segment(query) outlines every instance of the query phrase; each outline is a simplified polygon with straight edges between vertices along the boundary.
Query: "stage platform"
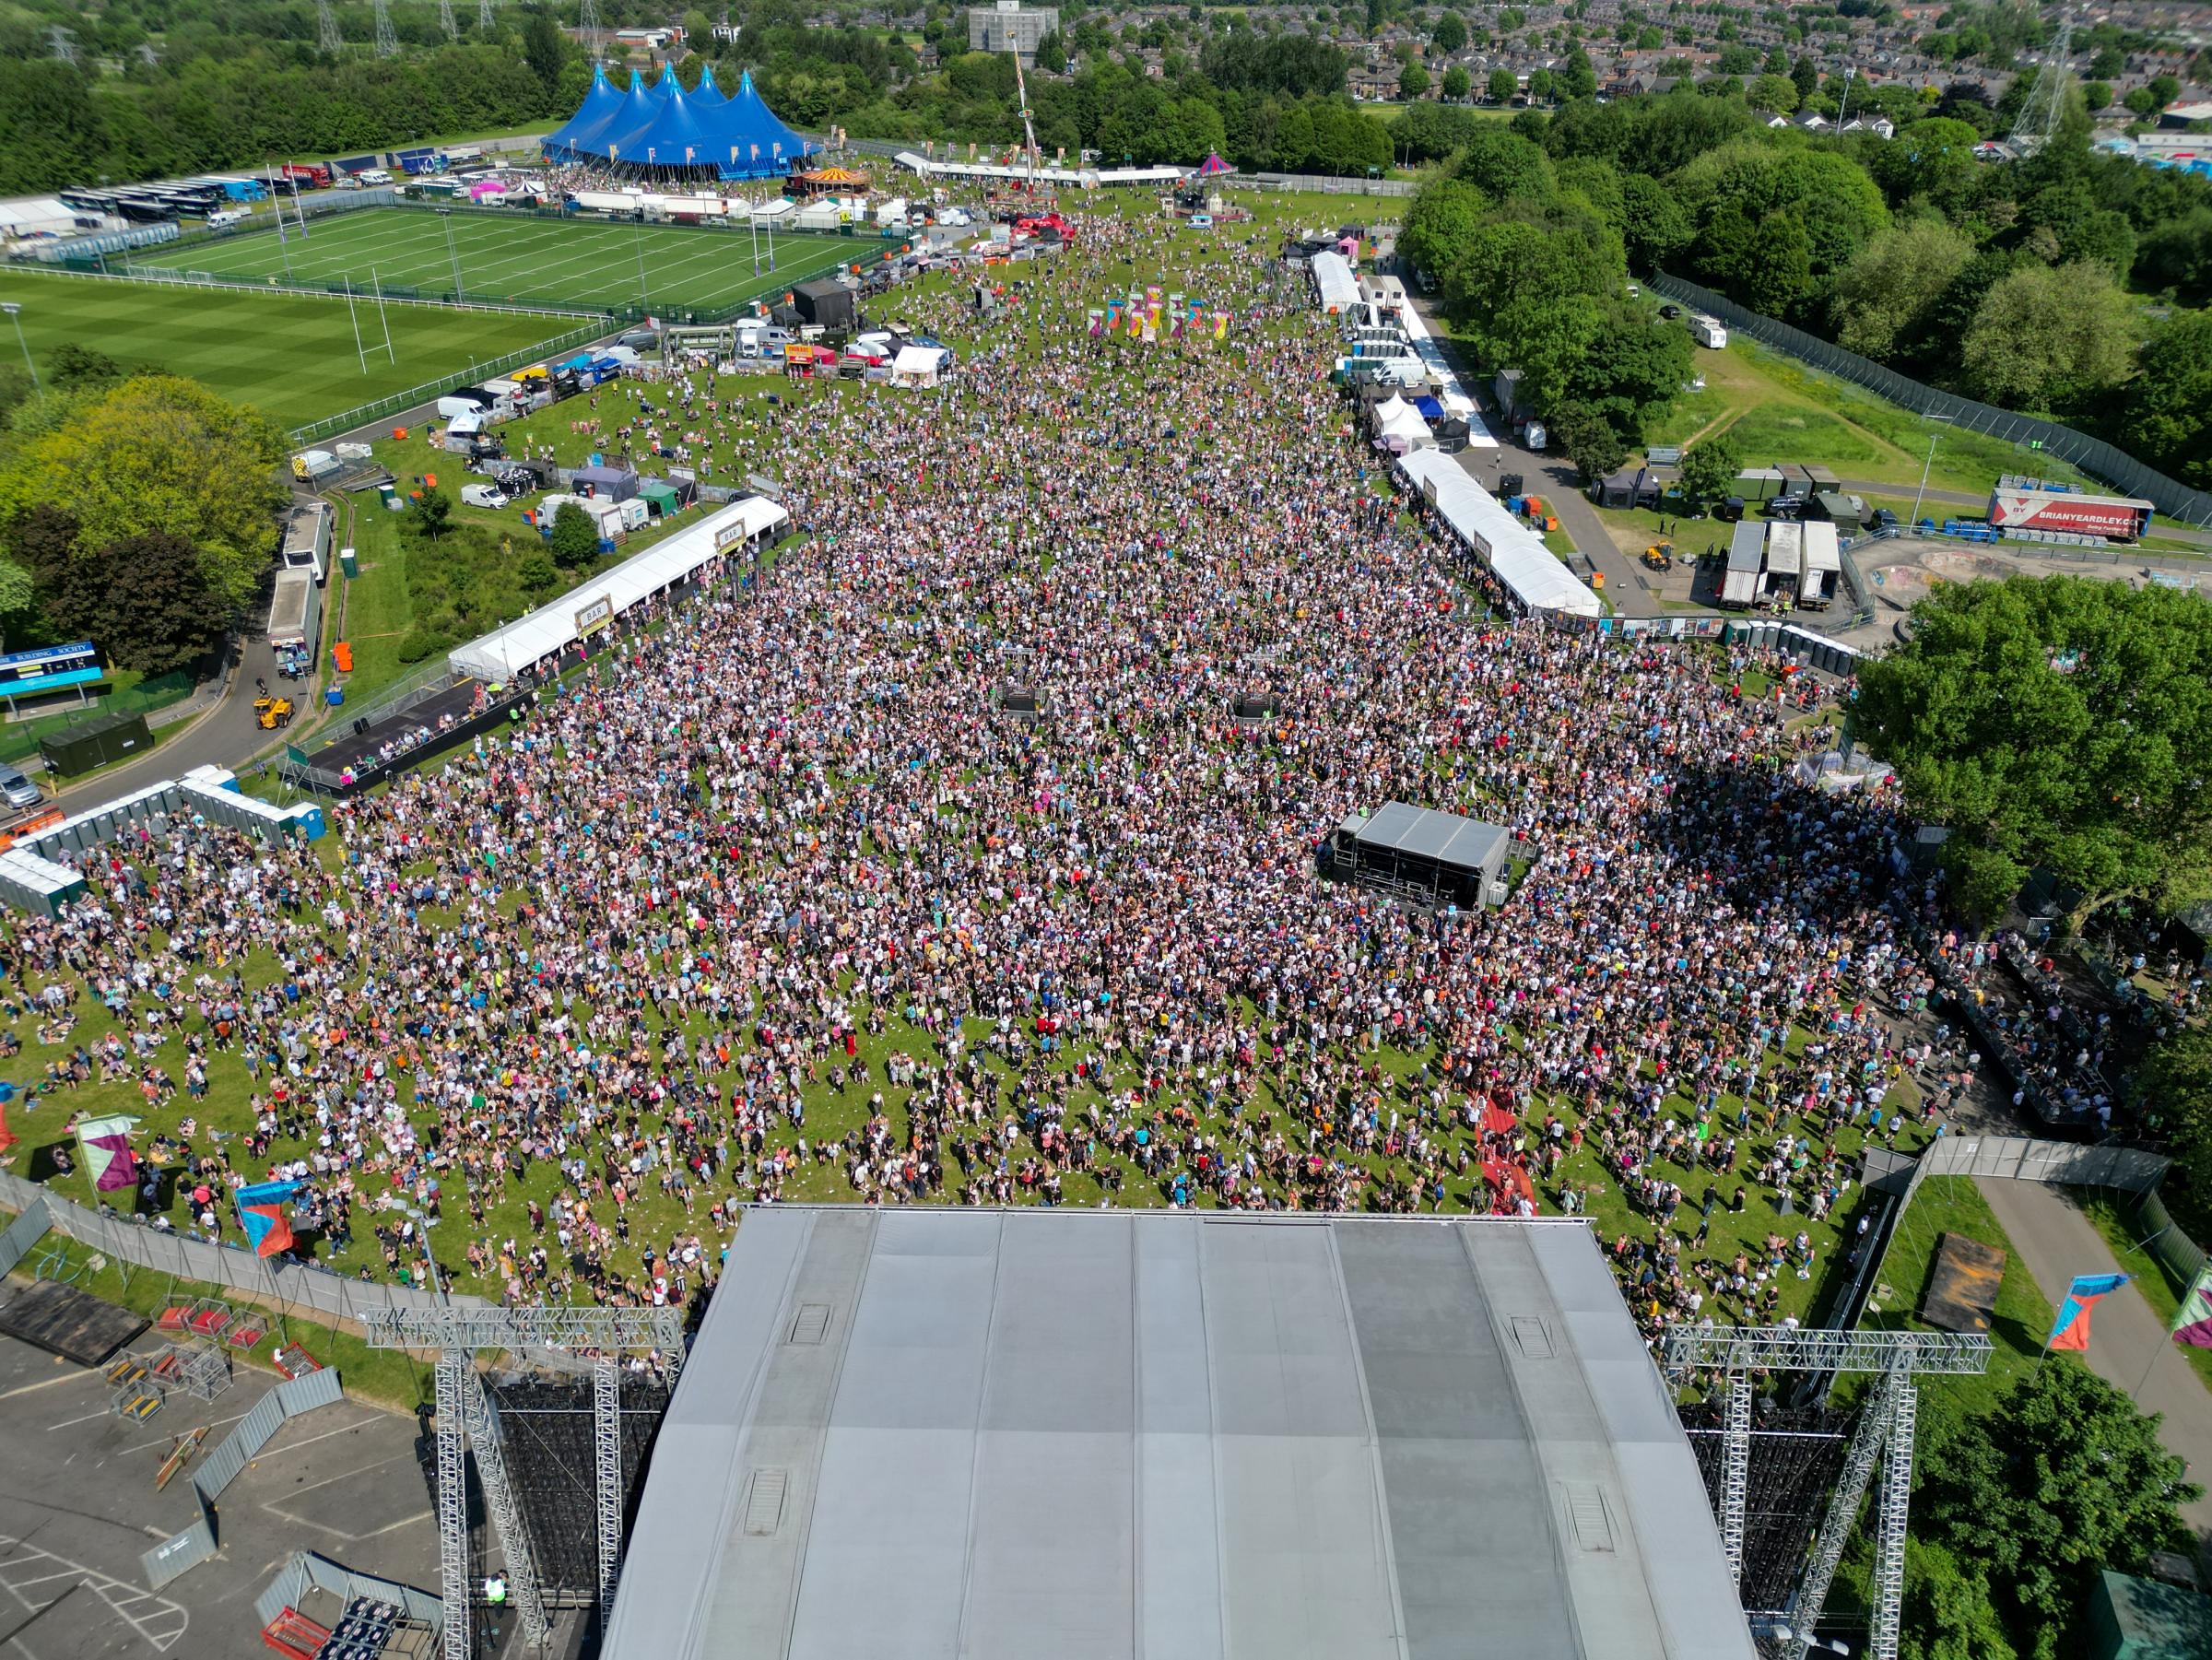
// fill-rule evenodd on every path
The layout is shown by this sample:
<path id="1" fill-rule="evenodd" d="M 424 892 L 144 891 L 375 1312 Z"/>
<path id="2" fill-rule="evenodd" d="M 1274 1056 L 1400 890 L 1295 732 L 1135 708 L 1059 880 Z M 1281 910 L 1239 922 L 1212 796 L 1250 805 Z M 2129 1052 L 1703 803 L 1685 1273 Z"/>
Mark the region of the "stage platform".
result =
<path id="1" fill-rule="evenodd" d="M 310 752 L 311 765 L 335 773 L 350 768 L 359 772 L 375 766 L 377 753 L 386 742 L 426 726 L 436 736 L 441 720 L 450 713 L 457 725 L 466 717 L 483 683 L 472 677 L 450 687 L 401 712 L 371 724 L 366 732 L 355 732 L 348 721 L 338 737 L 328 745 Z"/>
<path id="2" fill-rule="evenodd" d="M 16 1295 L 0 1312 L 0 1332 L 88 1367 L 97 1367 L 147 1329 L 148 1322 L 139 1315 L 65 1284 L 43 1280 Z"/>

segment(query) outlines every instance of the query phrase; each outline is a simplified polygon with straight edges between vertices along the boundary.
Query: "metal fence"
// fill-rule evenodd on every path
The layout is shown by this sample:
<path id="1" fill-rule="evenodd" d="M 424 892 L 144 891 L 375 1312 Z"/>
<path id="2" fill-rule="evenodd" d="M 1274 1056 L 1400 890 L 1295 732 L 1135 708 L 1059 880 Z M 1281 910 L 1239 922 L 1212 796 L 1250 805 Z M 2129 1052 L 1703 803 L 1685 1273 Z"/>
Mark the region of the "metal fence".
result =
<path id="1" fill-rule="evenodd" d="M 462 377 L 450 373 L 444 378 L 418 385 L 407 390 L 288 431 L 288 438 L 294 446 L 321 438 L 342 433 L 426 405 L 457 384 L 466 383 Z M 604 336 L 609 330 L 608 321 L 603 320 L 523 350 L 476 365 L 470 372 L 476 382 L 495 378 L 514 369 L 542 360 Z"/>
<path id="2" fill-rule="evenodd" d="M 2053 1141 L 2036 1138 L 1947 1136 L 1935 1143 L 1923 1157 L 1915 1178 L 1952 1174 L 2034 1181 L 2054 1184 L 2107 1187 L 2139 1195 L 2156 1188 L 2171 1162 L 2162 1156 L 2134 1148 Z"/>
<path id="3" fill-rule="evenodd" d="M 310 1585 L 327 1590 L 346 1604 L 359 1596 L 401 1607 L 408 1618 L 427 1623 L 435 1635 L 443 1629 L 443 1604 L 438 1596 L 404 1583 L 354 1572 L 312 1552 L 299 1552 L 288 1559 L 253 1605 L 257 1625 L 265 1628 L 288 1608 L 295 1608 Z"/>
<path id="4" fill-rule="evenodd" d="M 2149 500 L 2167 515 L 2194 524 L 2212 526 L 2212 495 L 2177 482 L 2109 443 L 2050 421 L 1998 408 L 1918 383 L 1808 333 L 1749 311 L 1700 286 L 1658 272 L 1649 281 L 1655 291 L 1707 312 L 1728 326 L 1905 407 L 2007 441 L 2037 448 L 2064 459 L 2113 487 Z"/>
<path id="5" fill-rule="evenodd" d="M 0 1279 L 13 1272 L 32 1246 L 50 1230 L 52 1224 L 44 1196 L 41 1195 L 26 1206 L 4 1232 L 0 1232 Z"/>
<path id="6" fill-rule="evenodd" d="M 424 1289 L 359 1281 L 314 1266 L 291 1263 L 281 1267 L 245 1250 L 154 1229 L 115 1213 L 96 1213 L 13 1173 L 0 1173 L 0 1206 L 27 1216 L 34 1206 L 43 1206 L 53 1231 L 118 1259 L 194 1283 L 240 1292 L 285 1310 L 295 1309 L 324 1318 L 359 1323 L 367 1311 L 391 1309 L 420 1310 L 441 1301 Z M 455 1294 L 450 1301 L 483 1307 L 481 1299 Z"/>
<path id="7" fill-rule="evenodd" d="M 191 1525 L 141 1555 L 148 1589 L 158 1592 L 191 1569 L 211 1559 L 218 1550 L 213 1512 L 207 1499 L 194 1489 L 198 1513 Z"/>

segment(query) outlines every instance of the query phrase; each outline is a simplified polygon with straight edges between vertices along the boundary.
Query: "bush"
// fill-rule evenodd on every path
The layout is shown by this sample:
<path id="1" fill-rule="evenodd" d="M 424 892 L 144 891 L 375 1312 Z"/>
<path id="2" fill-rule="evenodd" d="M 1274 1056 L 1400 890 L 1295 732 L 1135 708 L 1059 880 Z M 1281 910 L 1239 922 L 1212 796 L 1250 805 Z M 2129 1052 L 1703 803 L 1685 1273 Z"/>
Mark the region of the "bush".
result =
<path id="1" fill-rule="evenodd" d="M 407 633 L 402 641 L 397 653 L 400 662 L 409 665 L 418 664 L 431 657 L 450 651 L 456 642 L 452 635 L 441 630 L 418 625 Z"/>

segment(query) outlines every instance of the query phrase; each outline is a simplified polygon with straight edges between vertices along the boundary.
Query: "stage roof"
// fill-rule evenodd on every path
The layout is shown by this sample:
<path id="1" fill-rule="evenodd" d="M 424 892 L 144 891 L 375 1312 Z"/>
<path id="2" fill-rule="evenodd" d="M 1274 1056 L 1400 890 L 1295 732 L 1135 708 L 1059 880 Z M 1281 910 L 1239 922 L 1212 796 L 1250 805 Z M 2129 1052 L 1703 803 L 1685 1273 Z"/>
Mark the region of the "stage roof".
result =
<path id="1" fill-rule="evenodd" d="M 1458 868 L 1488 870 L 1500 861 L 1512 833 L 1503 828 L 1453 814 L 1391 801 L 1373 813 L 1355 832 L 1357 840 L 1367 845 L 1383 847 Z"/>
<path id="2" fill-rule="evenodd" d="M 1037 1209 L 776 1207 L 748 1208 L 657 1442 L 623 1569 L 606 1653 L 666 1660 L 845 1660 L 872 1654 L 989 1660 L 1211 1660 L 1653 1659 L 1754 1656 L 1688 1443 L 1594 1242 L 1580 1223 Z"/>

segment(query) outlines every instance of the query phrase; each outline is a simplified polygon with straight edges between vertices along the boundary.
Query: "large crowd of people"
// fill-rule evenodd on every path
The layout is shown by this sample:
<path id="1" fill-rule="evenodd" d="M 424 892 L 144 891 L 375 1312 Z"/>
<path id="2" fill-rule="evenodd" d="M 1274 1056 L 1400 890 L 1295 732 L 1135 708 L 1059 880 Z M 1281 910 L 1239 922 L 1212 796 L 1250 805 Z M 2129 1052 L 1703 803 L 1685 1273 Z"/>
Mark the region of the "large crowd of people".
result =
<path id="1" fill-rule="evenodd" d="M 626 627 L 613 653 L 541 689 L 529 719 L 333 808 L 325 842 L 264 844 L 182 818 L 82 855 L 91 890 L 54 921 L 10 917 L 0 938 L 6 1015 L 38 1028 L 41 1113 L 97 1077 L 135 1079 L 147 1102 L 147 1211 L 189 1204 L 182 1226 L 234 1234 L 225 1188 L 278 1173 L 301 1177 L 300 1230 L 364 1274 L 419 1275 L 428 1214 L 443 1267 L 506 1299 L 679 1302 L 710 1280 L 740 1204 L 840 1193 L 861 1204 L 1132 1204 L 1594 1216 L 1640 1323 L 1773 1317 L 1853 1205 L 1858 1145 L 1930 1133 L 1901 1028 L 1928 983 L 1889 901 L 1895 830 L 1880 795 L 1822 794 L 1794 780 L 1794 712 L 1708 642 L 1611 640 L 1488 615 L 1353 439 L 1303 279 L 1256 229 L 1228 241 L 1102 216 L 1060 258 L 1029 267 L 997 321 L 975 326 L 970 289 L 900 293 L 896 309 L 962 353 L 942 390 L 843 385 L 775 402 L 705 366 L 641 394 L 716 464 L 780 472 L 800 532 L 766 571 Z M 1431 912 L 1325 877 L 1316 846 L 1347 813 L 1398 798 L 1503 824 L 1528 862 L 1503 908 Z M 1143 343 L 1090 335 L 1089 310 L 1147 283 L 1204 296 L 1234 317 L 1226 336 Z M 248 1104 L 244 1131 L 219 1130 L 208 1092 Z M 75 1030 L 95 1005 L 114 1023 L 97 1042 Z M 1245 693 L 1273 702 L 1264 723 L 1231 716 Z"/>

